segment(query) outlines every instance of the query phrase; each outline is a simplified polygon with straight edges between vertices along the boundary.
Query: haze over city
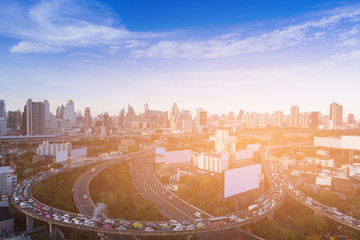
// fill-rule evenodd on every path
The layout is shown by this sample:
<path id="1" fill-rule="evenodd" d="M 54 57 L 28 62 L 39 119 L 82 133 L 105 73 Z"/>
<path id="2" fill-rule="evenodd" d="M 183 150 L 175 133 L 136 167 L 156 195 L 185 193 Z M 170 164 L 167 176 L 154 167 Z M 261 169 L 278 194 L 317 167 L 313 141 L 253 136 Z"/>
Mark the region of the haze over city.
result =
<path id="1" fill-rule="evenodd" d="M 118 114 L 121 108 L 131 103 L 137 112 L 141 111 L 144 103 L 148 101 L 153 109 L 168 110 L 175 101 L 181 107 L 194 111 L 199 106 L 206 108 L 211 113 L 225 113 L 242 109 L 260 112 L 287 111 L 290 105 L 300 105 L 302 111 L 328 111 L 328 103 L 333 101 L 343 103 L 345 113 L 355 112 L 356 118 L 360 117 L 356 99 L 358 86 L 359 64 L 358 28 L 360 8 L 356 1 L 331 2 L 327 1 L 303 1 L 299 3 L 280 1 L 268 3 L 264 1 L 246 2 L 230 1 L 225 4 L 220 2 L 188 1 L 178 4 L 162 1 L 147 3 L 139 1 L 1 1 L 0 16 L 1 53 L 0 62 L 1 97 L 7 99 L 8 109 L 18 109 L 29 98 L 38 100 L 47 99 L 51 102 L 51 112 L 68 99 L 72 99 L 77 103 L 76 108 L 83 111 L 89 105 L 96 114 L 105 110 L 111 114 Z"/>
<path id="2" fill-rule="evenodd" d="M 111 240 L 347 240 L 360 239 L 360 110 L 359 106 L 360 72 L 360 2 L 353 0 L 333 1 L 197 0 L 172 1 L 166 0 L 0 0 L 0 239 L 25 240 Z"/>

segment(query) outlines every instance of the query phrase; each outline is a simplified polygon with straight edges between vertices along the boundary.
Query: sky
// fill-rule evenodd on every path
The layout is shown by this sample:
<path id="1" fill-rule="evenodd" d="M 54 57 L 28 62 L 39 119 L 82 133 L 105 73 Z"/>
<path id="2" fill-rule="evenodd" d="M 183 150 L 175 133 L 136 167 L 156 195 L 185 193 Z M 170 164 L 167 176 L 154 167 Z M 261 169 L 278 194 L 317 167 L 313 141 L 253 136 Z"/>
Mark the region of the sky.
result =
<path id="1" fill-rule="evenodd" d="M 137 113 L 142 112 L 146 101 L 151 109 L 169 111 L 174 102 L 180 107 L 194 111 L 200 106 L 211 113 L 237 113 L 241 109 L 250 112 L 271 112 L 281 110 L 288 115 L 291 105 L 299 105 L 301 111 L 320 111 L 324 114 L 329 114 L 329 104 L 334 101 L 343 105 L 345 115 L 354 112 L 356 119 L 360 119 L 360 80 L 360 1 L 290 1 L 230 0 L 226 1 L 184 0 L 108 0 L 104 1 L 74 0 L 31 1 L 25 0 L 0 0 L 0 99 L 4 99 L 8 110 L 22 109 L 27 99 L 35 101 L 48 100 L 53 114 L 59 105 L 64 104 L 70 99 L 74 100 L 76 110 L 84 111 L 85 107 L 90 107 L 93 115 L 105 112 L 115 116 L 130 103 Z"/>

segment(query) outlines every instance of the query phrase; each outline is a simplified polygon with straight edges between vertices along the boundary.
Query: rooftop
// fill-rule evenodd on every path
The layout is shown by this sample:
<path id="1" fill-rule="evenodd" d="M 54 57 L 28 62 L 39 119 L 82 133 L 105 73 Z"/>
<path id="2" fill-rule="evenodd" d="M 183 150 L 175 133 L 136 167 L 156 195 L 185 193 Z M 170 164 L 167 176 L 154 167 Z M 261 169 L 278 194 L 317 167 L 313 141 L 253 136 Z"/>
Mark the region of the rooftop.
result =
<path id="1" fill-rule="evenodd" d="M 0 174 L 12 173 L 16 173 L 14 172 L 16 171 L 9 166 L 3 166 L 5 167 L 0 167 Z"/>

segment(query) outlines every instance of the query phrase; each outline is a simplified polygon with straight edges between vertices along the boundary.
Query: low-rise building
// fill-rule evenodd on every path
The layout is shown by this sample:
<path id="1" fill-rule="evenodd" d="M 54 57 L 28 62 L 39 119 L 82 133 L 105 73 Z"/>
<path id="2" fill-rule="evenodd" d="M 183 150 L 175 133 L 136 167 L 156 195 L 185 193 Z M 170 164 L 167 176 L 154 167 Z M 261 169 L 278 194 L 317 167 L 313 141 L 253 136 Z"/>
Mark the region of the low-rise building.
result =
<path id="1" fill-rule="evenodd" d="M 16 186 L 17 182 L 17 176 L 15 170 L 9 166 L 3 166 L 5 167 L 0 167 L 0 195 L 6 194 L 7 195 L 11 195 L 12 189 Z"/>
<path id="2" fill-rule="evenodd" d="M 209 153 L 205 153 L 203 152 L 198 155 L 197 163 L 197 167 L 200 169 L 208 171 L 220 173 L 228 169 L 229 163 L 229 153 L 222 153 L 222 154 L 215 152 Z"/>

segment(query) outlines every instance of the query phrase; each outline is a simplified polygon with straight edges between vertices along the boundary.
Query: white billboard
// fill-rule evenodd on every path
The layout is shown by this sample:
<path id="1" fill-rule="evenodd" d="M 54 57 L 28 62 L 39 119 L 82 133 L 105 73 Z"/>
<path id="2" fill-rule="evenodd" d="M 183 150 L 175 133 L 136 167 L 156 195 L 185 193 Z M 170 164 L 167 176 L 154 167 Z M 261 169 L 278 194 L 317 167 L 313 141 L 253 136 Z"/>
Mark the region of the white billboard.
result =
<path id="1" fill-rule="evenodd" d="M 349 149 L 356 150 L 360 150 L 360 136 L 342 136 L 342 145 L 343 149 Z"/>
<path id="2" fill-rule="evenodd" d="M 84 148 L 80 148 L 71 150 L 71 158 L 74 159 L 72 158 L 86 157 L 87 155 L 87 147 L 82 147 Z"/>
<path id="3" fill-rule="evenodd" d="M 342 148 L 342 139 L 334 138 L 316 137 L 314 137 L 314 145 L 317 146 L 321 147 L 336 148 Z"/>
<path id="4" fill-rule="evenodd" d="M 62 151 L 56 151 L 56 163 L 61 162 L 67 161 L 68 155 L 68 154 L 66 150 Z"/>
<path id="5" fill-rule="evenodd" d="M 166 149 L 164 148 L 156 148 L 155 150 L 155 154 L 159 156 L 165 156 Z"/>
<path id="6" fill-rule="evenodd" d="M 258 144 L 247 144 L 247 150 L 259 151 L 259 149 L 260 145 Z"/>
<path id="7" fill-rule="evenodd" d="M 239 168 L 233 169 L 225 171 L 224 178 L 224 198 L 230 197 L 253 189 L 259 188 L 259 182 L 261 171 L 261 164 L 257 164 Z"/>
<path id="8" fill-rule="evenodd" d="M 240 150 L 242 151 L 237 151 L 235 154 L 236 161 L 237 160 L 248 159 L 253 158 L 254 152 L 253 150 Z"/>
<path id="9" fill-rule="evenodd" d="M 165 157 L 164 162 L 167 164 L 187 163 L 191 163 L 191 150 L 182 150 L 180 151 L 175 151 L 165 152 Z"/>

